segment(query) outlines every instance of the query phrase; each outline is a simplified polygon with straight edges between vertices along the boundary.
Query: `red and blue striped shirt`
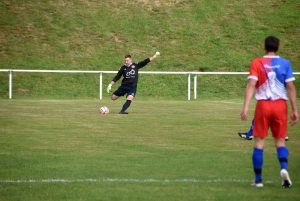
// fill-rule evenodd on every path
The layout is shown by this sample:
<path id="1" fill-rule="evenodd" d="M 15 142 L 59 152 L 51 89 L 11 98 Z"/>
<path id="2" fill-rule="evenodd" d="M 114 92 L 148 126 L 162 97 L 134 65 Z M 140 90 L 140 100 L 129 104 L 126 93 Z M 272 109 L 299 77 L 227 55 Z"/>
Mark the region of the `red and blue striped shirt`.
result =
<path id="1" fill-rule="evenodd" d="M 295 79 L 290 62 L 287 59 L 281 58 L 278 56 L 264 56 L 264 57 L 253 60 L 250 67 L 250 72 L 247 79 L 252 79 L 257 80 L 256 87 L 256 91 L 255 96 L 256 100 L 280 100 L 278 99 L 288 100 L 286 89 L 286 82 L 294 81 Z"/>

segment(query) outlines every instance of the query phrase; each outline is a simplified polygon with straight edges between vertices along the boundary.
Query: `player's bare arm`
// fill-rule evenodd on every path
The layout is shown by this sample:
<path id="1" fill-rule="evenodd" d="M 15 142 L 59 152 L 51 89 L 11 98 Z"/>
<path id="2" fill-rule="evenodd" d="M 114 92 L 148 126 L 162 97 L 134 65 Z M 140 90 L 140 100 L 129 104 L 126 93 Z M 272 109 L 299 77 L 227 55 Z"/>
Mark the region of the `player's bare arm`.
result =
<path id="1" fill-rule="evenodd" d="M 290 115 L 290 124 L 293 125 L 297 123 L 298 119 L 297 101 L 296 94 L 296 90 L 294 85 L 293 82 L 288 82 L 286 83 L 287 91 L 290 100 L 292 111 L 292 113 Z"/>
<path id="2" fill-rule="evenodd" d="M 257 81 L 253 79 L 250 79 L 246 87 L 245 91 L 245 95 L 243 111 L 241 112 L 241 116 L 240 114 L 242 120 L 245 121 L 247 120 L 247 115 L 249 107 L 250 102 L 255 90 L 255 86 Z"/>

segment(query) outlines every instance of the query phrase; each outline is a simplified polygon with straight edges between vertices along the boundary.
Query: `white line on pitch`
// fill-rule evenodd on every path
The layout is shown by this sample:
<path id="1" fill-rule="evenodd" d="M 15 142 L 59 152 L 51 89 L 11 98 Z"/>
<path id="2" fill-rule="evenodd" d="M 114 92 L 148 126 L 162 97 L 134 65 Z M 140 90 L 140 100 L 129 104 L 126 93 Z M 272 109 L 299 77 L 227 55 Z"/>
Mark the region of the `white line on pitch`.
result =
<path id="1" fill-rule="evenodd" d="M 32 179 L 24 180 L 0 180 L 0 183 L 64 183 L 85 182 L 122 182 L 143 183 L 192 183 L 231 183 L 229 182 L 238 183 L 242 183 L 251 182 L 250 180 L 232 179 L 213 179 L 209 180 L 195 179 L 147 179 L 139 179 L 125 178 L 121 179 L 115 178 L 107 178 L 103 179 L 75 179 L 71 180 L 67 179 L 46 179 L 36 180 Z M 264 181 L 264 183 L 274 183 L 279 182 L 279 180 L 277 181 Z"/>
<path id="2" fill-rule="evenodd" d="M 222 101 L 214 101 L 212 102 L 222 103 L 235 104 L 244 104 L 239 102 L 234 102 Z"/>

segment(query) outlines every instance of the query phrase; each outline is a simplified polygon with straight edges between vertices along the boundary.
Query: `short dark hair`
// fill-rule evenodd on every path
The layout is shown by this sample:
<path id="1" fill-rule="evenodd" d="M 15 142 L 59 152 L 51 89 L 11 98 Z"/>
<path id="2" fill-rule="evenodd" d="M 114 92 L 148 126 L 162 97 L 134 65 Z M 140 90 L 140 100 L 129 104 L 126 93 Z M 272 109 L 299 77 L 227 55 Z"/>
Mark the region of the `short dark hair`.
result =
<path id="1" fill-rule="evenodd" d="M 277 52 L 279 48 L 279 46 L 280 40 L 274 36 L 270 36 L 266 38 L 265 41 L 265 48 L 266 52 Z"/>
<path id="2" fill-rule="evenodd" d="M 131 58 L 131 56 L 132 55 L 129 54 L 125 55 L 125 58 Z"/>

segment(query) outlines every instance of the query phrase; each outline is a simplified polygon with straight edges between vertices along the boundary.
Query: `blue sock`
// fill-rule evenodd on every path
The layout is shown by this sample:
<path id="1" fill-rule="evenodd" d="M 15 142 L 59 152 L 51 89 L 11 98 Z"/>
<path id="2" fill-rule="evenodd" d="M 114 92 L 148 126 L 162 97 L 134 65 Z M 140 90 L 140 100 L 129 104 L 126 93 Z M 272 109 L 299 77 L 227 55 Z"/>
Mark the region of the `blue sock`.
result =
<path id="1" fill-rule="evenodd" d="M 262 179 L 262 174 L 263 158 L 263 149 L 254 148 L 252 158 L 253 166 L 255 174 L 255 180 L 257 181 L 261 181 Z"/>
<path id="2" fill-rule="evenodd" d="M 278 159 L 280 163 L 281 169 L 285 169 L 288 170 L 288 159 L 289 153 L 288 149 L 284 146 L 281 146 L 283 147 L 279 147 L 277 150 L 277 153 Z"/>
<path id="3" fill-rule="evenodd" d="M 121 112 L 125 112 L 128 108 L 130 105 L 132 101 L 130 100 L 126 100 L 126 101 L 122 108 Z"/>
<path id="4" fill-rule="evenodd" d="M 252 136 L 253 132 L 254 124 L 254 120 L 253 118 L 252 123 L 248 132 L 247 131 L 247 135 L 248 137 Z"/>

